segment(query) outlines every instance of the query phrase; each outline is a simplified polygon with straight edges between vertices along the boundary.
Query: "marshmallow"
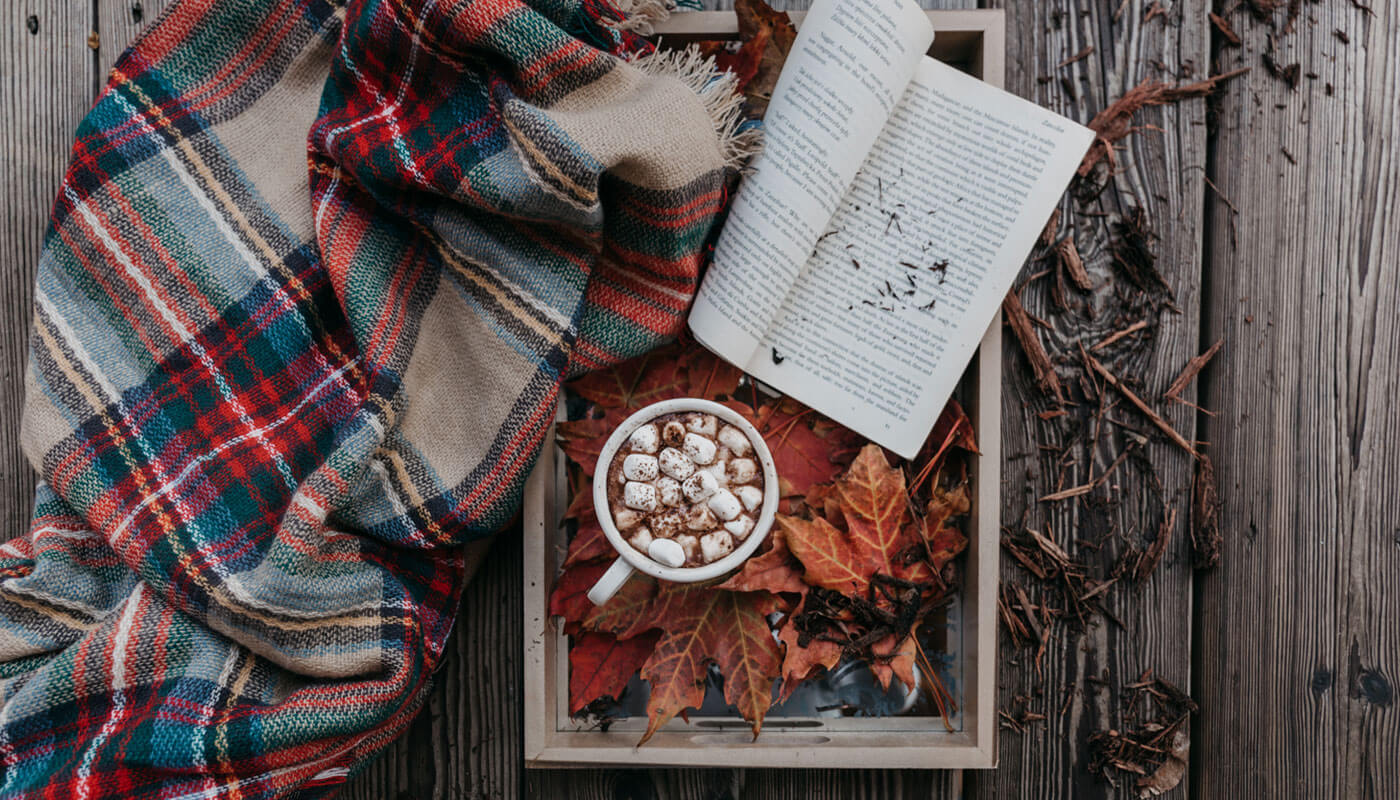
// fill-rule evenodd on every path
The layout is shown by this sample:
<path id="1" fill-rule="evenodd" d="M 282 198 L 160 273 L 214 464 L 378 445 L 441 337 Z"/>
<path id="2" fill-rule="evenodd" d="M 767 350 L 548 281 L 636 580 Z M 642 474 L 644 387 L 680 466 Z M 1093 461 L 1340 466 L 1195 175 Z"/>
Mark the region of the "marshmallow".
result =
<path id="1" fill-rule="evenodd" d="M 692 508 L 687 516 L 686 525 L 688 529 L 696 531 L 710 531 L 719 526 L 719 521 L 712 510 L 704 506 L 697 506 Z"/>
<path id="2" fill-rule="evenodd" d="M 685 424 L 687 429 L 694 433 L 700 434 L 707 437 L 712 438 L 716 435 L 716 429 L 717 425 L 715 417 L 711 415 L 698 413 L 689 414 L 685 419 Z"/>
<path id="3" fill-rule="evenodd" d="M 654 539 L 650 544 L 647 552 L 651 559 L 668 567 L 676 568 L 682 566 L 686 559 L 686 553 L 682 545 L 672 539 Z"/>
<path id="4" fill-rule="evenodd" d="M 754 486 L 746 485 L 735 488 L 734 493 L 740 500 L 743 504 L 746 510 L 751 512 L 758 508 L 761 504 L 763 499 L 763 491 Z"/>
<path id="5" fill-rule="evenodd" d="M 720 444 L 727 448 L 738 456 L 745 456 L 751 451 L 752 446 L 747 436 L 737 428 L 731 425 L 725 425 L 719 432 L 717 437 Z"/>
<path id="6" fill-rule="evenodd" d="M 635 531 L 628 540 L 633 547 L 640 552 L 647 553 L 653 539 L 651 532 L 647 527 L 643 526 Z"/>
<path id="7" fill-rule="evenodd" d="M 757 475 L 757 466 L 752 459 L 742 458 L 730 461 L 728 465 L 728 477 L 732 483 L 742 484 L 750 482 Z"/>
<path id="8" fill-rule="evenodd" d="M 695 470 L 695 464 L 680 451 L 668 446 L 661 451 L 658 457 L 660 471 L 672 478 L 679 481 L 688 478 Z"/>
<path id="9" fill-rule="evenodd" d="M 681 535 L 674 539 L 675 543 L 679 544 L 685 553 L 686 560 L 694 560 L 700 555 L 699 546 L 699 541 L 695 535 Z"/>
<path id="10" fill-rule="evenodd" d="M 744 514 L 731 521 L 725 522 L 723 528 L 740 541 L 745 540 L 752 531 L 755 525 L 755 521 L 748 515 Z"/>
<path id="11" fill-rule="evenodd" d="M 716 455 L 716 446 L 713 440 L 694 433 L 688 433 L 684 438 L 682 447 L 683 453 L 696 464 L 703 465 L 711 463 Z"/>
<path id="12" fill-rule="evenodd" d="M 641 522 L 642 518 L 640 514 L 629 508 L 616 509 L 612 515 L 615 526 L 620 530 L 628 530 L 635 527 Z"/>
<path id="13" fill-rule="evenodd" d="M 679 447 L 683 441 L 686 430 L 684 425 L 677 421 L 673 420 L 666 423 L 662 431 L 661 436 L 662 442 L 667 445 L 673 447 Z"/>
<path id="14" fill-rule="evenodd" d="M 713 474 L 703 470 L 695 473 L 681 485 L 687 499 L 693 503 L 698 503 L 707 499 L 717 491 L 718 484 Z"/>
<path id="15" fill-rule="evenodd" d="M 624 486 L 624 502 L 627 507 L 638 511 L 649 512 L 656 510 L 657 506 L 656 489 L 651 484 L 630 481 Z"/>
<path id="16" fill-rule="evenodd" d="M 700 545 L 703 559 L 707 564 L 716 561 L 730 554 L 734 549 L 734 542 L 729 533 L 719 530 L 703 535 L 700 540 Z"/>
<path id="17" fill-rule="evenodd" d="M 671 477 L 659 477 L 654 483 L 662 505 L 673 507 L 682 505 L 684 501 L 681 484 Z"/>
<path id="18" fill-rule="evenodd" d="M 716 462 L 703 468 L 703 470 L 713 475 L 719 487 L 726 487 L 730 484 L 727 472 L 727 461 L 716 461 Z"/>
<path id="19" fill-rule="evenodd" d="M 628 440 L 628 449 L 636 452 L 648 454 L 655 454 L 659 448 L 660 434 L 655 424 L 648 423 L 641 426 L 632 433 Z"/>
<path id="20" fill-rule="evenodd" d="M 673 538 L 685 530 L 685 515 L 677 510 L 669 510 L 652 518 L 650 522 L 653 535 L 660 538 Z"/>
<path id="21" fill-rule="evenodd" d="M 727 489 L 721 489 L 708 499 L 707 507 L 719 518 L 727 521 L 735 519 L 743 510 L 742 504 L 738 498 Z"/>
<path id="22" fill-rule="evenodd" d="M 623 461 L 623 474 L 629 480 L 647 482 L 655 480 L 659 474 L 659 466 L 655 456 L 644 454 L 630 454 Z"/>

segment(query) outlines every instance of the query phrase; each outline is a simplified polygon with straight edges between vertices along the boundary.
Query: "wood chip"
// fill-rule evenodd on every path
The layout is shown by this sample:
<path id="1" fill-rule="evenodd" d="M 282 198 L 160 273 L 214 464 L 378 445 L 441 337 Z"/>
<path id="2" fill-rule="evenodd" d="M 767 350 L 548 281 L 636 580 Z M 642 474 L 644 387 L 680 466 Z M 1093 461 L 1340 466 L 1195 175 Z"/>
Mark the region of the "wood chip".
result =
<path id="1" fill-rule="evenodd" d="M 1145 329 L 1148 325 L 1147 320 L 1140 320 L 1125 328 L 1115 332 L 1092 346 L 1089 350 L 1096 352 L 1138 331 Z"/>
<path id="2" fill-rule="evenodd" d="M 1164 397 L 1177 402 L 1185 402 L 1180 399 L 1179 395 L 1219 351 L 1223 344 L 1223 338 L 1216 342 L 1204 353 L 1190 359 L 1181 372 L 1164 393 Z"/>
<path id="3" fill-rule="evenodd" d="M 1242 68 L 1193 83 L 1174 86 L 1160 81 L 1146 80 L 1131 89 L 1096 115 L 1088 125 L 1096 134 L 1096 139 L 1082 161 L 1077 174 L 1081 177 L 1087 176 L 1099 162 L 1106 160 L 1112 168 L 1115 164 L 1112 145 L 1133 131 L 1132 118 L 1137 111 L 1146 106 L 1167 104 L 1187 98 L 1204 96 L 1213 92 L 1219 83 L 1248 72 L 1250 68 Z"/>
<path id="4" fill-rule="evenodd" d="M 1067 58 L 1058 64 L 1056 68 L 1062 68 L 1066 66 L 1082 60 L 1086 58 L 1094 52 L 1094 45 L 1086 45 L 1083 49 L 1074 55 Z"/>
<path id="5" fill-rule="evenodd" d="M 1057 206 L 1052 213 L 1043 229 L 1038 241 L 1042 247 L 1050 247 L 1054 242 L 1057 235 L 1062 214 L 1060 207 Z"/>
<path id="6" fill-rule="evenodd" d="M 1219 515 L 1220 505 L 1217 477 L 1211 459 L 1203 453 L 1198 459 L 1192 490 L 1191 540 L 1194 567 L 1198 569 L 1208 569 L 1218 565 L 1222 540 L 1219 528 Z"/>
<path id="7" fill-rule="evenodd" d="M 1234 30 L 1230 22 L 1225 18 L 1214 13 L 1210 13 L 1209 18 L 1211 22 L 1224 38 L 1229 45 L 1237 47 L 1242 46 L 1242 40 Z"/>
<path id="8" fill-rule="evenodd" d="M 1055 248 L 1057 257 L 1072 282 L 1080 289 L 1084 291 L 1089 291 L 1093 289 L 1093 284 L 1085 269 L 1082 259 L 1077 249 L 1073 236 L 1066 237 L 1058 242 Z"/>
<path id="9" fill-rule="evenodd" d="M 1132 577 L 1135 583 L 1143 583 L 1153 574 L 1165 554 L 1175 523 L 1177 514 L 1175 508 L 1170 508 L 1159 530 L 1156 538 L 1138 560 L 1133 571 Z"/>
<path id="10" fill-rule="evenodd" d="M 1145 402 L 1123 384 L 1097 359 L 1085 352 L 1083 356 L 1092 369 L 1120 393 L 1174 442 L 1194 458 L 1200 459 L 1201 455 L 1195 448 Z"/>
<path id="11" fill-rule="evenodd" d="M 1020 300 L 1018 291 L 1013 290 L 1006 298 L 1003 304 L 1003 308 L 1012 331 L 1030 362 L 1035 378 L 1042 391 L 1060 405 L 1064 403 L 1063 390 L 1054 368 L 1032 325 L 1031 321 Z"/>

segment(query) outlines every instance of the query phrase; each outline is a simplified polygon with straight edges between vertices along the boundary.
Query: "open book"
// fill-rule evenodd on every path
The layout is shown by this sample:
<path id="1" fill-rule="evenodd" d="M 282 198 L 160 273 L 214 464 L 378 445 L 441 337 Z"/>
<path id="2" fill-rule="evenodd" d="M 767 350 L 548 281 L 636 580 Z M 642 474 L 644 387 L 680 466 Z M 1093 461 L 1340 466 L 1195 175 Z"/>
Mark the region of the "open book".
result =
<path id="1" fill-rule="evenodd" d="M 927 15 L 909 0 L 817 0 L 804 20 L 765 115 L 765 147 L 736 197 L 688 321 L 698 342 L 759 379 L 908 459 L 916 456 L 1094 136 L 1082 126 L 955 70 L 927 56 L 934 34 Z"/>

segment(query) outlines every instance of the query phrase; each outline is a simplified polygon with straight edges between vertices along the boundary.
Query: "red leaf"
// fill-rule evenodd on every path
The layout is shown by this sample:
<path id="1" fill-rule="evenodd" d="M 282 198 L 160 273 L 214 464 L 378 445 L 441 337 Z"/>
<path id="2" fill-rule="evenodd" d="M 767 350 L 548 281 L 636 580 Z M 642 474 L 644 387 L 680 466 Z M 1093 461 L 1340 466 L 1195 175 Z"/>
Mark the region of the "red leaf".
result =
<path id="1" fill-rule="evenodd" d="M 905 523 L 908 519 L 908 495 L 902 470 L 891 468 L 881 448 L 872 444 L 864 447 L 847 472 L 835 485 L 843 516 L 847 522 L 852 550 L 866 578 L 874 573 L 893 574 L 901 551 L 915 542 L 908 534 Z"/>
<path id="2" fill-rule="evenodd" d="M 660 627 L 654 618 L 653 604 L 658 593 L 658 585 L 654 578 L 640 574 L 634 574 L 613 597 L 601 606 L 590 606 L 580 620 L 585 629 L 610 633 L 621 639 L 628 639 L 642 634 L 655 627 Z"/>
<path id="3" fill-rule="evenodd" d="M 607 568 L 607 564 L 589 564 L 577 566 L 564 571 L 556 581 L 550 596 L 549 609 L 550 616 L 562 616 L 565 620 L 567 628 L 581 621 L 593 610 L 593 606 L 586 596 L 588 591 L 597 581 Z"/>
<path id="4" fill-rule="evenodd" d="M 587 418 L 571 421 L 562 421 L 557 424 L 557 438 L 560 446 L 572 461 L 578 464 L 586 475 L 592 476 L 601 450 L 612 433 L 631 413 L 625 410 L 609 409 L 602 418 Z M 591 493 L 591 487 L 586 490 Z"/>
<path id="5" fill-rule="evenodd" d="M 634 674 L 638 672 L 659 638 L 658 632 L 622 641 L 609 634 L 586 632 L 577 637 L 569 650 L 570 674 L 569 715 L 576 715 L 593 701 L 604 697 L 618 698 Z"/>
<path id="6" fill-rule="evenodd" d="M 607 538 L 590 504 L 589 509 L 581 514 L 578 520 L 578 529 L 570 540 L 567 556 L 564 563 L 566 569 L 579 564 L 590 563 L 608 559 L 618 555 Z"/>

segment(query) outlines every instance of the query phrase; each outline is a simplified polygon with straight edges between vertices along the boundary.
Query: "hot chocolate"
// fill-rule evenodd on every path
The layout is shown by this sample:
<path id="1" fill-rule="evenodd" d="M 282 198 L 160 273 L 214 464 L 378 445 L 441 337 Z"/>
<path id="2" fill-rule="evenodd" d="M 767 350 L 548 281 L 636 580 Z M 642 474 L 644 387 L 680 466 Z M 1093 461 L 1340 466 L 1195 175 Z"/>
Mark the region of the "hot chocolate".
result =
<path id="1" fill-rule="evenodd" d="M 606 472 L 609 507 L 615 526 L 632 547 L 652 560 L 669 567 L 697 567 L 724 558 L 752 533 L 764 496 L 764 476 L 755 459 L 754 445 L 743 431 L 701 411 L 663 414 L 637 428 L 618 450 Z"/>

